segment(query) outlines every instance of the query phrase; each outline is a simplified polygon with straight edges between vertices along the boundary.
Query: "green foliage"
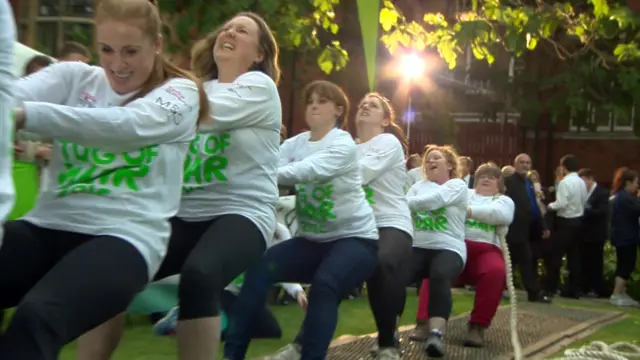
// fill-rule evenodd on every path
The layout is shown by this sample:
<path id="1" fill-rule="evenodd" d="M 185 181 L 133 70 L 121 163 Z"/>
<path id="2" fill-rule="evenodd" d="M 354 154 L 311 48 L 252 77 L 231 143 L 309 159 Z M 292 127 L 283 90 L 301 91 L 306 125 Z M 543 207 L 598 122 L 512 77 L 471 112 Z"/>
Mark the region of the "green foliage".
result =
<path id="1" fill-rule="evenodd" d="M 451 70 L 461 65 L 460 55 L 469 47 L 475 58 L 491 65 L 502 52 L 517 58 L 534 51 L 540 65 L 553 67 L 556 74 L 543 79 L 535 74 L 529 78 L 525 74 L 497 92 L 505 96 L 518 93 L 523 99 L 515 99 L 514 107 L 537 107 L 532 111 L 552 113 L 554 119 L 565 120 L 572 118 L 584 127 L 595 126 L 583 120 L 591 117 L 586 112 L 598 106 L 606 118 L 610 115 L 625 122 L 630 121 L 632 104 L 640 103 L 640 72 L 636 69 L 640 62 L 640 50 L 638 46 L 640 19 L 632 13 L 625 4 L 604 0 L 574 1 L 484 0 L 473 0 L 471 11 L 452 14 L 426 13 L 421 22 L 407 20 L 393 2 L 386 0 L 380 15 L 380 22 L 385 33 L 381 40 L 392 53 L 401 46 L 421 50 L 428 48 L 436 49 Z M 536 101 L 540 92 L 545 92 L 546 98 L 544 104 Z M 507 79 L 507 74 L 503 67 L 497 76 Z"/>
<path id="2" fill-rule="evenodd" d="M 165 22 L 169 23 L 165 30 L 165 37 L 173 40 L 168 46 L 168 51 L 176 53 L 188 53 L 193 41 L 197 40 L 224 23 L 234 15 L 242 11 L 252 11 L 258 13 L 265 19 L 272 29 L 281 48 L 287 50 L 298 49 L 302 51 L 318 52 L 318 65 L 326 74 L 343 69 L 348 61 L 348 54 L 337 40 L 324 39 L 337 34 L 340 28 L 335 19 L 335 6 L 339 4 L 340 0 L 251 0 L 217 1 L 193 0 L 188 1 L 166 0 L 159 0 L 159 6 L 165 17 Z"/>

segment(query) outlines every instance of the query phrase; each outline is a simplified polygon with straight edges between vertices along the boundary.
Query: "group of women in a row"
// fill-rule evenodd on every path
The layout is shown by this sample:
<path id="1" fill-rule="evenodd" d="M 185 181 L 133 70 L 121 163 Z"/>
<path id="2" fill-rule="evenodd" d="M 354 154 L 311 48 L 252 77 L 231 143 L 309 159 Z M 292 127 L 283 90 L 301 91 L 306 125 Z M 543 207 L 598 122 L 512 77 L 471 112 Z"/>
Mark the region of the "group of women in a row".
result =
<path id="1" fill-rule="evenodd" d="M 185 360 L 209 360 L 216 357 L 220 334 L 220 303 L 225 287 L 244 272 L 244 284 L 229 319 L 223 356 L 229 360 L 244 359 L 252 335 L 250 328 L 264 305 L 268 286 L 280 282 L 298 282 L 312 285 L 305 319 L 295 343 L 282 350 L 275 358 L 325 359 L 338 319 L 338 308 L 343 294 L 367 280 L 371 307 L 379 329 L 379 359 L 399 359 L 396 338 L 397 323 L 404 306 L 406 285 L 429 277 L 429 325 L 424 347 L 429 356 L 441 357 L 444 353 L 443 333 L 451 310 L 451 287 L 470 257 L 464 274 L 477 283 L 479 301 L 485 301 L 481 281 L 498 273 L 484 264 L 498 265 L 497 233 L 511 218 L 514 205 L 500 194 L 500 171 L 489 164 L 478 168 L 476 192 L 470 195 L 466 183 L 457 177 L 457 154 L 448 146 L 430 146 L 425 151 L 423 165 L 426 178 L 405 191 L 404 140 L 389 101 L 377 94 L 368 94 L 359 102 L 355 119 L 360 144 L 340 128 L 348 123 L 349 99 L 337 85 L 316 80 L 304 89 L 308 130 L 280 144 L 281 107 L 276 84 L 279 79 L 278 46 L 266 22 L 253 13 L 240 13 L 193 47 L 192 75 L 168 62 L 162 54 L 161 20 L 154 0 L 102 0 L 97 6 L 95 19 L 101 67 L 75 63 L 58 63 L 13 84 L 12 105 L 16 128 L 56 139 L 50 166 L 52 177 L 36 206 L 25 218 L 4 224 L 4 242 L 0 250 L 0 309 L 17 307 L 6 332 L 0 337 L 0 360 L 55 360 L 64 345 L 81 336 L 79 358 L 95 360 L 108 359 L 121 337 L 123 311 L 148 282 L 180 273 L 180 308 L 177 328 L 178 358 Z M 299 231 L 294 238 L 269 246 L 275 233 L 278 186 L 296 188 Z M 488 310 L 470 319 L 472 323 L 486 328 L 492 314 Z M 504 267 L 499 278 L 490 279 L 504 284 Z"/>

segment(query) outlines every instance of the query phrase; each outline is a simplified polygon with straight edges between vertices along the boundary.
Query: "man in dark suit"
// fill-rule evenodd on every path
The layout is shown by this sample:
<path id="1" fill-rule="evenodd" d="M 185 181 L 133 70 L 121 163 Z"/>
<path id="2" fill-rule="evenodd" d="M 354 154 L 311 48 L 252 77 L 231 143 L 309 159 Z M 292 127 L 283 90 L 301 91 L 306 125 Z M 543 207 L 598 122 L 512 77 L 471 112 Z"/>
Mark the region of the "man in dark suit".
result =
<path id="1" fill-rule="evenodd" d="M 537 272 L 534 268 L 530 239 L 537 234 L 543 233 L 543 238 L 548 238 L 549 232 L 546 228 L 540 210 L 536 201 L 536 197 L 533 185 L 527 177 L 527 173 L 531 168 L 531 158 L 526 154 L 521 154 L 516 157 L 514 164 L 515 173 L 505 178 L 506 193 L 513 201 L 515 205 L 515 213 L 506 238 L 513 265 L 519 269 L 524 286 L 528 294 L 529 301 L 550 303 L 552 299 L 542 294 L 537 277 Z"/>
<path id="2" fill-rule="evenodd" d="M 460 172 L 460 176 L 467 184 L 470 189 L 474 189 L 474 181 L 473 170 L 474 166 L 473 161 L 470 157 L 463 156 L 459 158 L 460 167 L 459 172 Z"/>
<path id="3" fill-rule="evenodd" d="M 585 207 L 581 229 L 580 263 L 586 265 L 581 269 L 582 273 L 581 290 L 583 294 L 600 297 L 606 297 L 604 286 L 604 247 L 608 234 L 609 202 L 610 191 L 598 185 L 594 176 L 594 172 L 590 169 L 585 168 L 580 170 L 578 174 L 585 182 L 587 186 L 588 194 L 587 202 Z"/>

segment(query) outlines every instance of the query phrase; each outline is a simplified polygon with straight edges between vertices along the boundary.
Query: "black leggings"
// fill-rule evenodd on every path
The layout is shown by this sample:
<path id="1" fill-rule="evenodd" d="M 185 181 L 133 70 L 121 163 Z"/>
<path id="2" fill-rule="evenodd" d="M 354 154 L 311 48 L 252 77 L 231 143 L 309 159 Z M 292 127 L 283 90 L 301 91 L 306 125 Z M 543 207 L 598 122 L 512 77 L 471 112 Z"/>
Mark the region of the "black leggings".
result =
<path id="1" fill-rule="evenodd" d="M 232 214 L 220 216 L 212 220 L 199 222 L 189 222 L 175 217 L 171 219 L 172 233 L 167 254 L 155 278 L 161 279 L 180 273 L 179 296 L 180 306 L 179 319 L 184 320 L 219 316 L 221 308 L 221 297 L 226 286 L 252 265 L 258 262 L 266 247 L 263 235 L 254 223 L 244 216 Z"/>
<path id="2" fill-rule="evenodd" d="M 405 232 L 395 228 L 386 227 L 379 229 L 378 254 L 378 265 L 373 275 L 367 282 L 368 298 L 379 333 L 378 338 L 378 344 L 381 348 L 394 346 L 397 323 L 397 318 L 403 311 L 406 298 L 406 288 L 411 280 L 412 237 Z"/>
<path id="3" fill-rule="evenodd" d="M 616 246 L 616 261 L 617 259 L 615 275 L 620 278 L 628 281 L 634 271 L 636 267 L 637 257 L 640 250 L 640 244 L 629 244 L 631 245 Z"/>
<path id="4" fill-rule="evenodd" d="M 441 318 L 448 319 L 451 313 L 452 307 L 452 297 L 451 290 L 453 284 L 463 269 L 464 264 L 460 255 L 455 252 L 447 250 L 438 250 L 417 248 L 413 248 L 412 265 L 413 266 L 411 283 L 417 282 L 419 283 L 424 279 L 429 279 L 429 299 L 428 312 L 430 318 Z"/>
<path id="5" fill-rule="evenodd" d="M 282 337 L 282 330 L 277 320 L 267 305 L 265 305 L 257 320 L 252 325 L 252 332 L 251 339 L 278 339 Z M 222 307 L 228 317 L 228 321 L 232 322 L 233 320 L 234 313 L 243 310 L 234 308 L 238 296 L 229 291 L 224 291 L 222 297 Z M 227 330 L 226 328 L 222 333 L 221 339 L 224 340 Z"/>
<path id="6" fill-rule="evenodd" d="M 62 347 L 84 333 L 124 311 L 136 294 L 143 289 L 148 280 L 148 267 L 143 257 L 133 245 L 121 239 L 110 236 L 95 236 L 42 228 L 21 220 L 8 222 L 4 226 L 4 243 L 0 249 L 0 310 L 18 306 L 7 330 L 0 340 L 0 360 L 56 360 Z"/>

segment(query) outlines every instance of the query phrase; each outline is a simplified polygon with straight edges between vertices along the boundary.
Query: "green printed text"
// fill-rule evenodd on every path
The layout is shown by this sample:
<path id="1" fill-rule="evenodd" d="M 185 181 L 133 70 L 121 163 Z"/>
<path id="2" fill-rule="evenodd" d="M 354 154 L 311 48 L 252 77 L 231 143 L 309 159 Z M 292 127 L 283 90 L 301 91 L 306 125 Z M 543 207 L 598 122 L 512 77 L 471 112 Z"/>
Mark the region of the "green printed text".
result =
<path id="1" fill-rule="evenodd" d="M 301 186 L 297 186 L 296 209 L 301 231 L 309 233 L 326 233 L 325 224 L 330 220 L 337 218 L 334 212 L 334 203 L 332 199 L 333 191 L 333 185 L 330 184 L 326 185 L 318 185 L 305 187 Z"/>

